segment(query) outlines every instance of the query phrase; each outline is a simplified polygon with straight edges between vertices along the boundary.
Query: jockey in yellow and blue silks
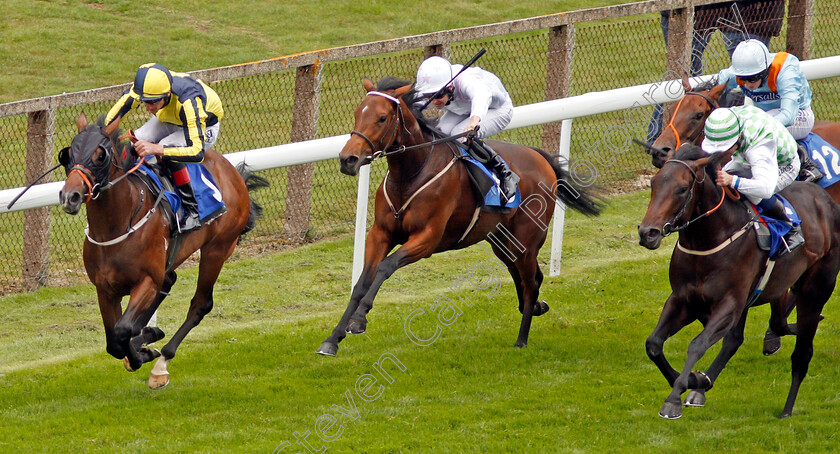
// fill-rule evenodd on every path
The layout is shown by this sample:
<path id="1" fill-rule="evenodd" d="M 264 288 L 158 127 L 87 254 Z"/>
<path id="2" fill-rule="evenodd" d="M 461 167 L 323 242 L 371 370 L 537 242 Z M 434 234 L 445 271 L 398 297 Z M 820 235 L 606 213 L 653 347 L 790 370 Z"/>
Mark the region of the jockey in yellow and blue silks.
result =
<path id="1" fill-rule="evenodd" d="M 732 66 L 719 72 L 718 83 L 726 83 L 728 88 L 741 87 L 746 97 L 750 99 L 756 107 L 766 112 L 782 123 L 797 141 L 805 139 L 812 130 L 815 120 L 811 107 L 812 93 L 807 79 L 800 68 L 798 57 L 786 52 L 770 53 L 764 43 L 758 40 L 750 39 L 739 44 L 732 55 Z M 810 159 L 807 152 L 803 148 L 798 151 L 803 162 L 803 172 L 820 171 Z M 822 177 L 821 172 L 818 178 L 809 173 L 806 179 L 817 179 Z"/>
<path id="2" fill-rule="evenodd" d="M 215 144 L 219 131 L 219 122 L 224 114 L 221 101 L 217 93 L 204 83 L 184 73 L 171 72 L 161 64 L 150 63 L 141 66 L 137 72 L 132 87 L 126 91 L 106 115 L 105 121 L 106 125 L 122 117 L 133 107 L 142 105 L 154 116 L 134 132 L 137 141 L 134 146 L 139 156 L 158 156 L 171 172 L 183 203 L 184 215 L 179 224 L 180 231 L 185 232 L 200 227 L 197 206 L 185 162 L 202 162 L 205 151 Z"/>

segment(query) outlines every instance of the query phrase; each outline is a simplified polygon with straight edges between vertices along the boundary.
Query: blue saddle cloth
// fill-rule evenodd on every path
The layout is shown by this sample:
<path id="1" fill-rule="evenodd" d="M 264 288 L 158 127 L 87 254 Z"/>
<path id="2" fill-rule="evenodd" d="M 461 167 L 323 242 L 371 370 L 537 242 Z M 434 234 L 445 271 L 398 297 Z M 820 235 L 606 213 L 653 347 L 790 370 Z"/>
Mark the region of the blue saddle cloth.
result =
<path id="1" fill-rule="evenodd" d="M 514 199 L 505 204 L 502 201 L 499 192 L 499 179 L 486 166 L 470 156 L 464 148 L 458 147 L 461 153 L 462 159 L 466 164 L 468 169 L 468 173 L 479 201 L 483 203 L 483 209 L 491 211 L 503 211 L 518 207 L 521 202 L 521 194 L 518 186 Z"/>
<path id="2" fill-rule="evenodd" d="M 799 143 L 803 144 L 809 152 L 812 159 L 820 168 L 825 177 L 817 182 L 820 186 L 824 188 L 840 181 L 840 151 L 839 151 L 819 136 L 811 132 L 806 138 L 799 141 Z"/>
<path id="3" fill-rule="evenodd" d="M 186 167 L 190 176 L 192 186 L 198 207 L 199 218 L 202 223 L 213 218 L 225 205 L 222 195 L 209 171 L 201 163 L 187 163 Z M 158 175 L 143 163 L 138 170 L 142 172 L 152 180 L 159 190 L 163 190 L 163 185 Z M 167 199 L 174 212 L 179 212 L 181 205 L 181 201 L 179 196 L 173 192 L 164 189 L 164 195 Z"/>
<path id="4" fill-rule="evenodd" d="M 785 207 L 785 212 L 790 222 L 786 222 L 765 216 L 761 216 L 762 223 L 768 227 L 770 234 L 770 247 L 769 252 L 771 257 L 776 257 L 781 247 L 785 247 L 783 238 L 792 228 L 801 224 L 801 220 L 789 201 L 777 193 L 776 195 L 783 203 Z M 756 207 L 756 211 L 761 214 L 763 210 L 759 207 Z"/>

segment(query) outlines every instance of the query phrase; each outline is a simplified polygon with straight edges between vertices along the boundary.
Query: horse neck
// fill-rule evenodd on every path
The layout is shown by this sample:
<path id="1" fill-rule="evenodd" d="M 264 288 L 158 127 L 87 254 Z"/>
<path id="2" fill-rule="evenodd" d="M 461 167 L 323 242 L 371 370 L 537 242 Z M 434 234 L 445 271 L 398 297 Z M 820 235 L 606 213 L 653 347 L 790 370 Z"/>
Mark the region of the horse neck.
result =
<path id="1" fill-rule="evenodd" d="M 141 189 L 129 178 L 125 178 L 100 193 L 96 199 L 91 199 L 87 204 L 87 216 L 90 233 L 94 238 L 108 239 L 125 233 L 133 222 L 137 221 L 146 212 L 141 205 Z M 113 181 L 124 174 L 121 170 L 112 170 L 109 181 Z M 150 198 L 146 195 L 144 203 L 148 203 Z"/>
<path id="2" fill-rule="evenodd" d="M 431 156 L 435 146 L 428 145 L 393 154 L 387 156 L 389 179 L 404 184 L 410 184 L 418 179 L 425 167 L 433 160 Z M 405 125 L 399 125 L 399 130 L 392 149 L 396 149 L 401 146 L 410 147 L 429 142 L 433 139 L 425 137 L 413 116 L 404 112 L 403 116 Z"/>
<path id="3" fill-rule="evenodd" d="M 746 211 L 741 203 L 725 196 L 721 203 L 721 190 L 714 184 L 711 176 L 706 174 L 704 182 L 697 188 L 699 200 L 691 214 L 691 219 L 696 219 L 711 210 L 716 209 L 712 213 L 699 219 L 681 231 L 679 238 L 682 245 L 688 249 L 703 250 L 711 249 L 718 246 L 744 226 L 748 219 Z M 719 203 L 719 208 L 715 209 Z"/>

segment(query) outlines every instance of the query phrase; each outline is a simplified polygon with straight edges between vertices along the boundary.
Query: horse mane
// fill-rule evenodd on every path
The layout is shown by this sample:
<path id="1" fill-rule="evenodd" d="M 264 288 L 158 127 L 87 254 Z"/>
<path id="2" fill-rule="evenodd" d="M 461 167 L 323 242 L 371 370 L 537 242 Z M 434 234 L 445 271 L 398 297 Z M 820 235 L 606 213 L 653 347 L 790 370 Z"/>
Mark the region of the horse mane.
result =
<path id="1" fill-rule="evenodd" d="M 413 86 L 410 90 L 401 97 L 402 101 L 405 102 L 412 114 L 418 122 L 422 132 L 426 135 L 444 137 L 435 127 L 436 120 L 426 118 L 419 109 L 426 101 L 421 97 L 419 97 Z M 408 85 L 412 85 L 412 82 L 394 77 L 390 76 L 386 76 L 377 83 L 377 90 L 382 92 L 396 89 Z"/>
<path id="2" fill-rule="evenodd" d="M 718 105 L 721 107 L 730 107 L 738 105 L 743 105 L 744 101 L 744 95 L 739 86 L 734 88 L 726 88 L 718 99 Z M 692 92 L 708 91 L 718 85 L 718 77 L 715 76 L 691 89 Z"/>
<path id="3" fill-rule="evenodd" d="M 680 148 L 675 151 L 672 159 L 684 161 L 692 161 L 707 157 L 710 155 L 701 149 L 703 148 L 693 143 L 684 143 Z M 714 180 L 717 168 L 715 165 L 707 165 L 705 169 L 706 173 Z"/>

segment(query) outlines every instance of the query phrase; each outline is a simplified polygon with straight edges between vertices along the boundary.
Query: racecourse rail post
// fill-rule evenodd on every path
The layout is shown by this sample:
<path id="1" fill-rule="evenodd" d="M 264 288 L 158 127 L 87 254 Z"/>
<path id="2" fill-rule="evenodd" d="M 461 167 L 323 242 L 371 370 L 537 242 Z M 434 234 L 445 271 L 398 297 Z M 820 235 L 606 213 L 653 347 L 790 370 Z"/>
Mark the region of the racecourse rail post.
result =
<path id="1" fill-rule="evenodd" d="M 550 265 L 549 276 L 554 277 L 559 275 L 561 271 L 562 251 L 563 236 L 565 220 L 565 207 L 556 199 L 555 204 L 554 220 L 552 234 Z M 567 119 L 562 121 L 561 127 L 559 152 L 561 161 L 567 164 L 569 162 L 570 152 L 572 123 L 572 119 Z"/>

